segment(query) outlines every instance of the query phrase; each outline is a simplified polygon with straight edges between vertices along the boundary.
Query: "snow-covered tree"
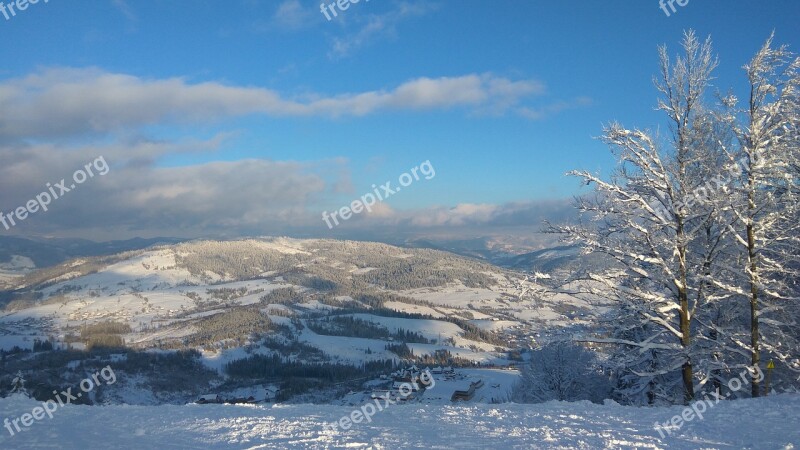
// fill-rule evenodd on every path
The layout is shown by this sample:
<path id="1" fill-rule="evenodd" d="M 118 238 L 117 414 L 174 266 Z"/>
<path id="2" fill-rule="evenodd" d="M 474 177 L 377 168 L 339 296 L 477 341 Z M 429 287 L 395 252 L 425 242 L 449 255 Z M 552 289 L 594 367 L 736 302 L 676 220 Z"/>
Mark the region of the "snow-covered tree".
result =
<path id="1" fill-rule="evenodd" d="M 19 393 L 18 394 L 28 395 L 27 391 L 25 387 L 25 380 L 21 371 L 18 371 L 16 375 L 12 381 L 11 394 Z"/>
<path id="2" fill-rule="evenodd" d="M 521 379 L 514 391 L 512 398 L 515 402 L 524 403 L 538 403 L 552 400 L 569 401 L 589 400 L 599 402 L 606 398 L 609 392 L 609 384 L 607 379 L 596 359 L 595 354 L 580 345 L 571 342 L 557 341 L 533 352 L 529 364 L 523 371 Z"/>
<path id="3" fill-rule="evenodd" d="M 610 376 L 613 389 L 611 398 L 623 404 L 638 405 L 668 405 L 673 403 L 674 391 L 680 388 L 680 377 L 676 377 L 674 373 L 657 373 L 662 359 L 670 357 L 664 349 L 648 348 L 620 343 L 615 343 L 603 365 Z M 623 303 L 614 309 L 606 326 L 611 330 L 610 337 L 618 342 L 642 342 L 658 330 L 647 320 L 619 320 L 623 317 L 635 317 L 637 313 Z"/>
<path id="4" fill-rule="evenodd" d="M 596 187 L 594 197 L 577 199 L 578 208 L 593 221 L 588 225 L 557 228 L 582 245 L 586 253 L 607 255 L 610 265 L 581 275 L 589 293 L 615 302 L 608 318 L 611 325 L 600 336 L 580 339 L 613 344 L 608 361 L 617 385 L 616 395 L 633 404 L 680 400 L 673 393 L 680 382 L 685 402 L 703 390 L 719 390 L 732 375 L 761 362 L 762 350 L 791 370 L 800 371 L 800 286 L 800 181 L 800 61 L 784 47 L 773 48 L 771 37 L 745 68 L 750 89 L 747 105 L 740 108 L 734 95 L 723 97 L 721 107 L 710 107 L 703 100 L 715 64 L 709 41 L 700 43 L 691 31 L 683 39 L 683 54 L 672 64 L 661 47 L 661 75 L 655 84 L 662 95 L 658 107 L 669 118 L 670 132 L 668 137 L 615 124 L 606 128 L 602 137 L 617 157 L 617 168 L 609 181 L 589 172 L 571 172 Z M 760 394 L 759 377 L 752 377 L 752 396 Z"/>
<path id="5" fill-rule="evenodd" d="M 733 263 L 714 283 L 749 304 L 749 339 L 739 339 L 739 333 L 732 332 L 728 338 L 750 353 L 750 365 L 760 365 L 762 349 L 769 352 L 771 356 L 791 365 L 797 358 L 797 316 L 791 312 L 796 311 L 798 299 L 796 285 L 799 270 L 797 262 L 800 251 L 800 229 L 798 219 L 798 150 L 800 126 L 800 61 L 785 46 L 774 48 L 772 35 L 745 68 L 749 87 L 749 97 L 742 107 L 733 95 L 724 99 L 729 109 L 726 119 L 737 136 L 738 146 L 734 152 L 744 163 L 729 204 L 734 220 L 728 228 L 741 256 L 730 259 Z M 752 397 L 760 394 L 759 380 L 754 376 L 752 380 Z"/>
<path id="6" fill-rule="evenodd" d="M 559 230 L 583 245 L 584 253 L 606 254 L 614 263 L 607 269 L 585 274 L 594 294 L 614 299 L 619 304 L 617 321 L 650 333 L 633 339 L 612 336 L 601 340 L 620 345 L 628 351 L 633 347 L 643 354 L 657 352 L 661 356 L 644 372 L 639 372 L 638 376 L 655 377 L 680 371 L 683 401 L 694 399 L 693 336 L 696 332 L 693 322 L 703 263 L 713 255 L 692 253 L 692 244 L 700 236 L 709 214 L 706 200 L 698 197 L 697 191 L 701 184 L 694 172 L 700 167 L 707 166 L 709 153 L 703 145 L 708 141 L 705 123 L 708 114 L 703 104 L 703 97 L 717 63 L 712 54 L 710 40 L 701 43 L 693 32 L 687 32 L 683 41 L 683 54 L 672 64 L 664 46 L 660 50 L 661 73 L 655 84 L 662 96 L 657 107 L 669 117 L 670 136 L 663 140 L 651 133 L 614 124 L 605 129 L 602 138 L 611 148 L 618 160 L 617 169 L 609 182 L 589 172 L 577 171 L 569 173 L 597 186 L 595 198 L 578 198 L 578 209 L 593 220 L 592 226 L 564 227 Z"/>

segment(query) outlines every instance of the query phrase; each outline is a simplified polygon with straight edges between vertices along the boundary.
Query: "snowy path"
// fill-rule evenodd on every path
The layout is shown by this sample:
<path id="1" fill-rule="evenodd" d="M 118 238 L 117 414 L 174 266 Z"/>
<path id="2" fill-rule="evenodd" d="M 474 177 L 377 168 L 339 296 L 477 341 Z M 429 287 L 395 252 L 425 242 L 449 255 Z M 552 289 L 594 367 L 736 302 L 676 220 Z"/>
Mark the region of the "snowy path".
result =
<path id="1" fill-rule="evenodd" d="M 200 405 L 150 407 L 130 406 L 91 407 L 69 406 L 55 411 L 52 420 L 46 416 L 32 425 L 29 430 L 11 436 L 5 428 L 0 429 L 0 448 L 130 449 L 305 448 L 362 448 L 503 449 L 574 448 L 583 449 L 652 448 L 789 449 L 800 448 L 800 395 L 782 395 L 765 399 L 723 402 L 708 410 L 703 421 L 695 419 L 671 437 L 661 438 L 653 427 L 654 421 L 665 422 L 683 408 L 638 408 L 594 405 L 587 403 L 568 403 L 443 406 L 394 405 L 374 416 L 372 423 L 355 424 L 347 431 L 324 431 L 322 424 L 350 413 L 350 407 L 310 405 L 264 406 Z M 0 399 L 0 419 L 19 417 L 40 404 L 26 399 Z"/>

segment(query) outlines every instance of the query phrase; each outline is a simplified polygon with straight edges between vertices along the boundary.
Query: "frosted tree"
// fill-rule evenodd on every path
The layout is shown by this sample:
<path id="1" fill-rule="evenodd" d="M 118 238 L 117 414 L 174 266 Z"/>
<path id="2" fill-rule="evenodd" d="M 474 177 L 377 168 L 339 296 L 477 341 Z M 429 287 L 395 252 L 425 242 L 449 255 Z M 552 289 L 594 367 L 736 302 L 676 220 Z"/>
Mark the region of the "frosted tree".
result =
<path id="1" fill-rule="evenodd" d="M 540 349 L 533 352 L 529 365 L 524 369 L 519 383 L 515 388 L 512 399 L 520 403 L 538 403 L 552 400 L 567 401 L 588 400 L 598 402 L 606 398 L 609 388 L 608 381 L 596 359 L 595 355 L 587 349 L 575 343 L 560 341 L 547 345 Z"/>
<path id="2" fill-rule="evenodd" d="M 692 306 L 690 313 L 695 326 L 693 349 L 695 369 L 698 374 L 695 390 L 720 390 L 730 377 L 733 370 L 742 361 L 735 358 L 731 361 L 728 344 L 719 330 L 732 327 L 739 329 L 742 325 L 741 316 L 738 309 L 731 306 L 732 293 L 716 286 L 713 282 L 736 255 L 736 250 L 731 248 L 729 228 L 734 219 L 727 206 L 737 177 L 741 173 L 740 163 L 725 151 L 732 146 L 735 136 L 724 121 L 720 121 L 717 111 L 709 111 L 695 118 L 696 137 L 693 150 L 698 164 L 690 165 L 687 173 L 692 185 L 696 186 L 680 207 L 686 212 L 690 231 L 687 252 L 689 258 L 690 278 L 689 290 L 691 294 Z M 713 385 L 711 389 L 706 389 L 707 382 Z"/>
<path id="3" fill-rule="evenodd" d="M 800 127 L 800 73 L 800 58 L 795 57 L 785 46 L 774 48 L 772 35 L 751 61 L 744 67 L 749 85 L 749 97 L 743 107 L 733 95 L 724 99 L 729 111 L 726 118 L 736 135 L 738 158 L 744 162 L 729 207 L 735 220 L 728 228 L 741 255 L 730 260 L 741 264 L 731 266 L 715 284 L 749 303 L 749 339 L 741 339 L 732 331 L 728 339 L 739 344 L 750 354 L 750 365 L 760 365 L 762 349 L 768 351 L 771 356 L 790 365 L 796 364 L 797 338 L 797 289 L 795 284 L 800 272 L 797 259 L 800 247 L 800 229 L 798 225 L 798 150 Z M 752 380 L 752 397 L 760 394 L 759 381 L 755 375 Z"/>
<path id="4" fill-rule="evenodd" d="M 608 358 L 603 361 L 603 366 L 610 375 L 613 388 L 612 399 L 624 404 L 645 405 L 671 404 L 676 387 L 680 390 L 680 380 L 670 374 L 657 373 L 662 359 L 670 357 L 664 349 L 645 348 L 632 344 L 626 344 L 618 342 L 641 343 L 658 331 L 648 320 L 637 319 L 633 320 L 619 320 L 625 317 L 634 318 L 638 315 L 623 303 L 616 308 L 610 318 L 610 322 L 605 326 L 612 330 L 611 337 L 616 341 Z"/>
<path id="5" fill-rule="evenodd" d="M 712 164 L 706 147 L 709 115 L 702 101 L 717 62 L 712 53 L 710 40 L 701 43 L 693 32 L 686 32 L 682 43 L 683 53 L 672 63 L 664 46 L 660 48 L 660 75 L 656 80 L 656 87 L 662 95 L 657 106 L 669 119 L 670 135 L 664 139 L 645 131 L 614 124 L 604 130 L 602 140 L 608 144 L 618 161 L 617 168 L 609 182 L 584 170 L 569 173 L 596 187 L 595 197 L 577 199 L 578 209 L 593 220 L 589 226 L 568 226 L 557 229 L 582 245 L 584 253 L 606 255 L 612 263 L 609 267 L 587 273 L 584 278 L 591 293 L 612 300 L 617 304 L 615 321 L 621 328 L 644 330 L 647 334 L 610 335 L 592 340 L 618 345 L 624 353 L 636 352 L 641 356 L 657 354 L 658 358 L 647 361 L 640 360 L 620 371 L 633 370 L 637 376 L 650 379 L 669 376 L 679 371 L 682 396 L 674 400 L 690 401 L 695 396 L 693 364 L 696 358 L 693 340 L 698 325 L 693 320 L 695 309 L 703 303 L 698 300 L 706 261 L 714 258 L 713 246 L 695 253 L 695 243 L 703 233 L 715 209 L 697 191 L 706 181 L 698 179 L 697 170 Z"/>
<path id="6" fill-rule="evenodd" d="M 28 395 L 27 391 L 25 387 L 25 380 L 21 371 L 18 371 L 16 375 L 12 381 L 11 393 L 13 394 L 17 393 L 25 395 Z"/>

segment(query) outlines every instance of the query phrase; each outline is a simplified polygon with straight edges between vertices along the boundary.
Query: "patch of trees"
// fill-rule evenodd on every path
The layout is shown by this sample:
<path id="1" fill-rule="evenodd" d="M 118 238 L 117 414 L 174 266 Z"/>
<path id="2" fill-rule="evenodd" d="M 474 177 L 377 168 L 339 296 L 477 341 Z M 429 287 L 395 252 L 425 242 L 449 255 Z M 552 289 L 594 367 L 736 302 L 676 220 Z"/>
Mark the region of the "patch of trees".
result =
<path id="1" fill-rule="evenodd" d="M 398 355 L 401 359 L 408 360 L 414 358 L 413 352 L 407 344 L 403 343 L 393 343 L 385 345 L 385 349 L 394 353 Z"/>
<path id="2" fill-rule="evenodd" d="M 186 345 L 192 346 L 213 344 L 221 341 L 232 340 L 242 346 L 252 335 L 267 333 L 272 329 L 272 324 L 268 317 L 255 307 L 236 307 L 219 314 L 199 319 L 194 323 L 198 329 L 196 333 L 186 339 Z"/>
<path id="3" fill-rule="evenodd" d="M 291 359 L 276 355 L 269 356 L 257 354 L 249 357 L 229 362 L 224 367 L 225 372 L 232 377 L 263 380 L 294 378 L 310 378 L 322 380 L 329 382 L 337 382 L 362 377 L 368 374 L 383 370 L 387 367 L 392 367 L 391 359 L 379 362 L 370 362 L 359 367 L 337 363 L 309 363 Z"/>
<path id="4" fill-rule="evenodd" d="M 362 307 L 349 309 L 344 308 L 331 312 L 332 316 L 344 314 L 353 314 L 360 313 L 386 317 L 409 319 L 430 320 L 444 321 L 457 325 L 464 331 L 463 336 L 466 339 L 493 344 L 494 345 L 505 346 L 506 342 L 493 332 L 482 329 L 466 320 L 459 317 L 451 316 L 440 317 L 436 318 L 427 314 L 412 313 L 394 310 L 377 305 L 374 309 L 367 309 Z M 382 301 L 378 302 L 373 300 L 375 297 L 367 295 L 359 297 L 359 301 L 368 304 L 383 305 Z"/>
<path id="5" fill-rule="evenodd" d="M 443 320 L 457 325 L 464 331 L 463 336 L 466 339 L 493 344 L 499 346 L 505 346 L 507 343 L 493 332 L 482 329 L 475 325 L 463 319 L 456 317 L 449 316 L 439 320 Z"/>
<path id="6" fill-rule="evenodd" d="M 86 345 L 87 351 L 97 347 L 116 348 L 123 348 L 125 343 L 122 334 L 130 333 L 131 329 L 129 324 L 110 321 L 100 322 L 100 323 L 85 325 L 81 327 L 80 334 L 80 340 Z"/>
<path id="7" fill-rule="evenodd" d="M 399 329 L 395 332 L 391 332 L 386 328 L 379 325 L 373 322 L 349 316 L 341 316 L 338 315 L 316 320 L 309 320 L 307 323 L 308 327 L 317 334 L 386 340 L 391 339 L 403 342 L 429 344 L 431 342 L 421 334 L 407 330 Z"/>
<path id="8" fill-rule="evenodd" d="M 247 294 L 248 291 L 246 287 L 239 288 L 229 288 L 207 289 L 207 294 L 214 298 L 216 298 L 225 302 L 233 300 L 241 297 Z"/>
<path id="9" fill-rule="evenodd" d="M 362 304 L 375 308 L 382 308 L 386 302 L 396 302 L 419 306 L 434 308 L 436 305 L 430 302 L 390 293 L 377 292 L 370 292 L 366 293 L 355 293 L 351 296 Z"/>
<path id="10" fill-rule="evenodd" d="M 5 359 L 6 367 L 4 371 L 16 373 L 16 371 L 44 373 L 58 373 L 64 370 L 65 366 L 72 361 L 81 360 L 87 360 L 95 356 L 107 354 L 106 349 L 97 349 L 93 351 L 61 350 L 46 352 L 36 353 L 30 357 L 22 358 L 15 358 L 13 353 L 0 351 L 0 354 L 7 355 Z M 26 353 L 30 353 L 30 350 L 22 350 Z"/>
<path id="11" fill-rule="evenodd" d="M 301 300 L 301 295 L 295 288 L 289 287 L 275 289 L 260 297 L 261 303 L 265 305 L 272 304 L 280 304 L 289 305 L 297 303 Z"/>
<path id="12" fill-rule="evenodd" d="M 281 272 L 290 270 L 299 264 L 303 259 L 300 254 L 287 254 L 258 245 L 254 245 L 252 240 L 245 241 L 208 241 L 187 243 L 176 246 L 176 262 L 178 266 L 186 269 L 192 274 L 201 278 L 208 278 L 207 272 L 212 272 L 226 279 L 245 280 L 259 278 L 263 272 L 276 271 Z"/>
<path id="13" fill-rule="evenodd" d="M 376 285 L 384 289 L 402 290 L 443 286 L 454 281 L 459 280 L 467 286 L 477 288 L 490 287 L 496 284 L 495 278 L 483 273 L 458 268 L 458 264 L 454 265 L 447 264 L 450 261 L 437 261 L 433 263 L 415 258 L 389 260 L 374 270 L 353 277 L 363 279 L 366 283 Z"/>
<path id="14" fill-rule="evenodd" d="M 17 355 L 21 354 L 30 353 L 30 350 L 22 348 L 16 345 L 11 348 L 7 350 L 5 349 L 0 349 L 0 367 L 5 368 L 7 360 L 11 357 Z"/>
<path id="15" fill-rule="evenodd" d="M 52 343 L 49 339 L 43 341 L 39 339 L 34 339 L 33 348 L 33 353 L 48 351 L 52 351 L 54 347 Z"/>
<path id="16" fill-rule="evenodd" d="M 147 379 L 147 385 L 155 392 L 167 393 L 174 392 L 190 391 L 196 393 L 198 388 L 203 389 L 212 381 L 219 378 L 217 373 L 203 364 L 200 353 L 195 349 L 170 352 L 128 352 L 124 358 L 111 364 L 115 371 L 130 374 L 138 374 Z"/>
<path id="17" fill-rule="evenodd" d="M 135 375 L 142 380 L 149 389 L 158 394 L 183 394 L 193 398 L 198 391 L 206 390 L 210 382 L 219 380 L 219 374 L 203 365 L 199 351 L 194 350 L 167 352 L 140 352 L 128 350 L 115 350 L 104 348 L 95 348 L 89 351 L 63 350 L 37 353 L 25 358 L 8 358 L 0 376 L 0 396 L 6 394 L 11 382 L 11 375 L 21 370 L 25 375 L 27 389 L 37 400 L 44 401 L 53 398 L 52 391 L 56 389 L 60 392 L 71 386 L 74 394 L 77 385 L 85 378 L 87 373 L 95 373 L 107 366 L 111 366 L 118 382 L 108 387 L 101 377 L 100 386 L 94 388 L 93 392 L 99 404 L 108 398 L 107 391 L 114 389 L 117 384 L 125 385 L 125 375 Z M 89 396 L 83 395 L 81 403 L 88 404 Z"/>
<path id="18" fill-rule="evenodd" d="M 84 337 L 95 334 L 126 334 L 132 332 L 130 324 L 112 321 L 105 321 L 93 324 L 89 324 L 81 326 L 81 336 Z"/>
<path id="19" fill-rule="evenodd" d="M 202 300 L 202 297 L 197 292 L 191 291 L 189 292 L 184 293 L 185 296 L 195 301 L 196 302 L 198 302 Z"/>
<path id="20" fill-rule="evenodd" d="M 460 357 L 454 356 L 446 349 L 439 349 L 430 354 L 425 354 L 414 358 L 415 364 L 430 365 L 444 365 L 458 367 L 473 367 L 477 365 L 477 363 Z"/>
<path id="21" fill-rule="evenodd" d="M 267 356 L 260 354 L 229 362 L 225 367 L 226 373 L 233 378 L 240 380 L 252 380 L 265 381 L 280 380 L 280 390 L 275 401 L 282 402 L 289 400 L 293 397 L 313 389 L 330 387 L 332 383 L 340 383 L 347 384 L 386 373 L 394 369 L 394 360 L 381 360 L 369 361 L 359 366 L 325 362 L 319 363 L 302 362 L 277 355 Z"/>
<path id="22" fill-rule="evenodd" d="M 386 344 L 385 349 L 397 354 L 399 358 L 409 363 L 424 365 L 435 365 L 461 367 L 473 367 L 477 364 L 472 361 L 452 355 L 447 349 L 437 349 L 431 354 L 426 354 L 419 356 L 415 355 L 412 349 L 404 343 Z"/>

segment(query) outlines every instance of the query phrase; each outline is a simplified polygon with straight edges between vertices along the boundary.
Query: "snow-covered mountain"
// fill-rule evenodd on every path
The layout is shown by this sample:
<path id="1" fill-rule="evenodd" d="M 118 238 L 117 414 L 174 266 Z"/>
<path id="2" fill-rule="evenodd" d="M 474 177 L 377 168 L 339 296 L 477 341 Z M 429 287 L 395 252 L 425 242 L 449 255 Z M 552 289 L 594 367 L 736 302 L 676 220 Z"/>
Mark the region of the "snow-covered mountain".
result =
<path id="1" fill-rule="evenodd" d="M 228 364 L 256 355 L 319 363 L 323 362 L 357 367 L 412 356 L 419 361 L 505 365 L 519 350 L 534 347 L 552 331 L 589 323 L 590 305 L 584 301 L 563 295 L 550 295 L 528 275 L 437 250 L 400 248 L 384 244 L 329 240 L 301 240 L 286 238 L 260 238 L 229 241 L 195 241 L 126 252 L 108 256 L 79 258 L 14 278 L 6 291 L 0 323 L 0 348 L 32 348 L 37 340 L 48 341 L 61 348 L 126 348 L 139 352 L 199 349 L 203 366 L 224 382 Z"/>

